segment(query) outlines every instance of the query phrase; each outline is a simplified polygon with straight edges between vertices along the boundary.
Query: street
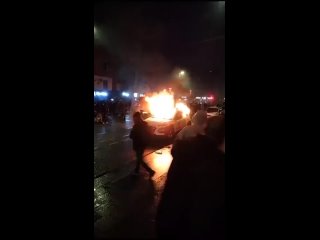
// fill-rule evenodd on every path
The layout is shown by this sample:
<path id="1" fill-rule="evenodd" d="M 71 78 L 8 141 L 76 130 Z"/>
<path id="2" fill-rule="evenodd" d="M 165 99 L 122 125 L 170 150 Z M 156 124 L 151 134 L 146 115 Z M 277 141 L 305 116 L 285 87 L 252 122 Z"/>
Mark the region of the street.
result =
<path id="1" fill-rule="evenodd" d="M 144 156 L 146 163 L 157 172 L 151 180 L 148 179 L 148 174 L 141 168 L 142 174 L 138 178 L 131 175 L 135 165 L 135 159 L 131 139 L 129 139 L 129 134 L 132 127 L 132 120 L 128 115 L 125 122 L 117 122 L 115 119 L 110 126 L 95 125 L 94 138 L 94 171 L 95 179 L 94 183 L 95 239 L 118 238 L 154 238 L 154 220 L 156 209 L 160 194 L 165 182 L 166 174 L 172 159 L 170 152 L 171 148 L 170 141 L 160 139 L 144 152 Z"/>
<path id="2" fill-rule="evenodd" d="M 94 192 L 94 203 L 95 223 L 94 227 L 95 235 L 95 239 L 122 238 L 155 238 L 154 222 L 157 206 L 166 178 L 166 174 L 170 166 L 172 159 L 170 151 L 172 146 L 170 139 L 160 138 L 151 143 L 152 147 L 147 148 L 144 154 L 145 161 L 156 173 L 150 181 L 147 172 L 142 168 L 139 170 L 143 173 L 139 177 L 131 175 L 135 166 L 135 157 L 132 148 L 132 142 L 129 135 L 133 123 L 131 118 L 127 114 L 125 122 L 118 122 L 114 119 L 111 125 L 95 125 L 94 138 L 94 167 L 95 171 Z M 209 129 L 214 130 L 219 123 L 224 118 L 218 117 L 209 118 Z"/>

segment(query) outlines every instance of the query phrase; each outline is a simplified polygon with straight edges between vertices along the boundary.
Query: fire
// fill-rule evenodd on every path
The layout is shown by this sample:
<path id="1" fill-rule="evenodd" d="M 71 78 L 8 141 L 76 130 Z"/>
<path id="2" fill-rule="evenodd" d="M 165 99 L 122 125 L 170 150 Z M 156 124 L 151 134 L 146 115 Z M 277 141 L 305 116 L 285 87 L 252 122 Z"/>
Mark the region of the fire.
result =
<path id="1" fill-rule="evenodd" d="M 153 94 L 151 97 L 146 97 L 145 100 L 147 101 L 150 113 L 156 118 L 167 119 L 173 119 L 174 116 L 177 111 L 181 111 L 183 115 L 183 117 L 185 117 L 190 114 L 190 110 L 184 103 L 180 102 L 175 105 L 174 95 L 165 90 L 161 91 L 163 92 Z"/>
<path id="2" fill-rule="evenodd" d="M 173 118 L 176 111 L 175 107 L 174 106 L 174 96 L 166 91 L 166 90 L 161 91 L 163 92 L 153 94 L 153 96 L 151 97 L 146 97 L 146 101 L 147 101 L 150 113 L 156 118 L 168 119 L 172 119 Z"/>
<path id="3" fill-rule="evenodd" d="M 183 117 L 187 117 L 190 113 L 190 110 L 184 103 L 180 102 L 176 104 L 176 109 L 182 112 L 183 116 Z"/>

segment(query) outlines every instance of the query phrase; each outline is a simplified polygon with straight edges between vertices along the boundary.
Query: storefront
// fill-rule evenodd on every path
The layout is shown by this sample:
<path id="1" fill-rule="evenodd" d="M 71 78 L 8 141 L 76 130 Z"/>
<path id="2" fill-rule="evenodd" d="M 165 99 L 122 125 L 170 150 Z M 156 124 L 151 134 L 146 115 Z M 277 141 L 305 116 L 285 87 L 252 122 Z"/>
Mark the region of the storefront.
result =
<path id="1" fill-rule="evenodd" d="M 106 91 L 94 91 L 94 100 L 95 102 L 100 101 L 107 101 L 108 97 L 108 92 Z"/>

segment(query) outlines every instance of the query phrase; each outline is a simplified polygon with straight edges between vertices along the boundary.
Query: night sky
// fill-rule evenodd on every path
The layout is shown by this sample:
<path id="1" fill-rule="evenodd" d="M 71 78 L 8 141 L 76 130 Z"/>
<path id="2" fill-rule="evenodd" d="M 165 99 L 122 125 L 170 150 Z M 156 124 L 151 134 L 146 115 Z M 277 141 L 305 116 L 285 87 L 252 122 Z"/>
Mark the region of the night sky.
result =
<path id="1" fill-rule="evenodd" d="M 187 89 L 191 89 L 196 93 L 224 95 L 225 52 L 224 48 L 225 24 L 225 6 L 224 2 L 131 2 L 116 3 L 104 2 L 95 4 L 94 15 L 94 23 L 97 31 L 95 44 L 105 46 L 121 63 L 117 77 L 129 85 L 134 83 L 133 76 L 137 77 L 138 81 L 146 83 L 152 90 L 158 87 L 167 87 L 178 81 L 174 76 L 179 69 L 185 70 L 188 75 L 188 80 L 177 84 Z"/>

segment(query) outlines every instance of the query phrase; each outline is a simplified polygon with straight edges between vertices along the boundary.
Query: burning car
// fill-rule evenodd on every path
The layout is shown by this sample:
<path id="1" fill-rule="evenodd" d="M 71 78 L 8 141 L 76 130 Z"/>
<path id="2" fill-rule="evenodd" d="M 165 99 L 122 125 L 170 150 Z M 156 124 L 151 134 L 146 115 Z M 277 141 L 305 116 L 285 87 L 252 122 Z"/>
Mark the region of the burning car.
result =
<path id="1" fill-rule="evenodd" d="M 145 119 L 145 120 L 152 129 L 153 134 L 171 137 L 178 133 L 178 132 L 188 124 L 189 120 L 190 109 L 182 102 L 175 103 L 173 94 L 168 92 L 164 90 L 160 93 L 154 94 L 150 97 L 145 97 L 148 104 L 148 109 L 151 115 L 151 116 Z"/>
<path id="2" fill-rule="evenodd" d="M 161 135 L 165 136 L 172 137 L 185 127 L 188 123 L 189 121 L 189 117 L 182 117 L 182 114 L 177 113 L 173 119 L 161 119 L 153 117 L 150 117 L 144 120 L 148 123 L 154 135 Z"/>

